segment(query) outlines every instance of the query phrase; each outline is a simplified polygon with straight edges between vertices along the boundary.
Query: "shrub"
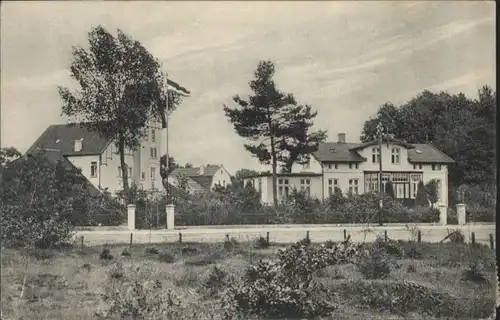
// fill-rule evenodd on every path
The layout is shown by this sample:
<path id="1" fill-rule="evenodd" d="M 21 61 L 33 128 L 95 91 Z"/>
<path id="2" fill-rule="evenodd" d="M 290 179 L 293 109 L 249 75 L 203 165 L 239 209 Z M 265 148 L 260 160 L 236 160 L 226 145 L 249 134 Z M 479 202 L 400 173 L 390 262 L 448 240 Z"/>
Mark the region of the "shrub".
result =
<path id="1" fill-rule="evenodd" d="M 124 248 L 121 254 L 121 256 L 129 256 L 131 255 L 128 249 L 126 248 Z"/>
<path id="2" fill-rule="evenodd" d="M 0 187 L 0 212 L 2 217 L 0 224 L 2 231 L 0 240 L 4 246 L 9 247 L 55 248 L 72 243 L 73 235 L 73 223 L 80 221 L 83 215 L 86 222 L 93 217 L 89 212 L 89 199 L 94 199 L 93 189 L 79 171 L 63 159 L 56 162 L 49 161 L 43 152 L 35 154 L 24 157 L 0 167 L 2 171 L 2 183 Z"/>
<path id="3" fill-rule="evenodd" d="M 386 242 L 384 238 L 377 236 L 376 241 L 372 244 L 372 248 L 377 249 L 384 251 L 390 256 L 399 257 L 403 257 L 404 253 L 404 248 L 400 243 L 396 241 L 388 238 Z"/>
<path id="4" fill-rule="evenodd" d="M 250 266 L 247 271 L 242 286 L 230 288 L 228 296 L 223 300 L 227 318 L 239 315 L 246 317 L 251 316 L 257 316 L 267 318 L 313 318 L 330 314 L 335 308 L 331 302 L 329 291 L 312 277 L 327 266 L 351 261 L 359 252 L 359 246 L 346 242 L 340 243 L 329 249 L 323 245 L 319 247 L 307 246 L 299 241 L 286 249 L 278 251 L 278 260 L 274 262 L 261 260 L 257 265 Z"/>
<path id="5" fill-rule="evenodd" d="M 267 239 L 261 236 L 255 241 L 254 248 L 257 249 L 265 249 L 269 248 L 270 244 L 267 240 Z"/>
<path id="6" fill-rule="evenodd" d="M 206 254 L 194 256 L 189 258 L 184 261 L 184 264 L 190 266 L 204 266 L 217 263 L 218 262 L 224 259 L 227 255 L 222 252 L 218 251 L 213 251 Z"/>
<path id="7" fill-rule="evenodd" d="M 177 309 L 181 304 L 171 290 L 166 290 L 162 289 L 161 282 L 157 281 L 149 280 L 144 282 L 135 281 L 125 282 L 117 288 L 108 288 L 102 296 L 103 304 L 97 314 L 102 317 L 118 317 L 121 319 L 129 318 L 134 319 L 157 319 L 178 318 Z"/>
<path id="8" fill-rule="evenodd" d="M 174 255 L 168 251 L 164 250 L 165 251 L 161 251 L 158 256 L 158 260 L 161 262 L 170 263 L 174 263 L 176 259 Z"/>
<path id="9" fill-rule="evenodd" d="M 109 275 L 112 279 L 119 279 L 123 278 L 124 274 L 123 266 L 121 262 L 116 262 L 118 263 L 113 264 L 110 270 Z"/>
<path id="10" fill-rule="evenodd" d="M 489 282 L 488 278 L 486 274 L 486 270 L 485 266 L 479 261 L 475 260 L 470 263 L 468 267 L 463 273 L 463 277 L 464 279 L 469 281 L 483 283 L 487 283 Z"/>
<path id="11" fill-rule="evenodd" d="M 110 252 L 109 248 L 103 248 L 103 249 L 100 255 L 100 260 L 112 260 L 113 258 L 113 257 Z"/>
<path id="12" fill-rule="evenodd" d="M 447 236 L 451 243 L 456 244 L 464 244 L 465 242 L 465 237 L 463 233 L 460 229 L 455 229 L 457 230 L 448 230 L 448 236 Z"/>
<path id="13" fill-rule="evenodd" d="M 202 289 L 208 296 L 212 296 L 218 293 L 225 285 L 225 281 L 227 278 L 227 272 L 226 272 L 216 265 L 211 268 L 210 272 L 204 282 L 203 281 Z"/>
<path id="14" fill-rule="evenodd" d="M 159 252 L 157 248 L 153 247 L 149 247 L 145 249 L 145 253 L 148 254 L 159 254 Z"/>
<path id="15" fill-rule="evenodd" d="M 358 269 L 363 275 L 367 279 L 384 279 L 388 277 L 394 265 L 394 263 L 383 248 L 376 247 L 372 248 L 364 257 L 363 256 L 357 264 Z"/>
<path id="16" fill-rule="evenodd" d="M 234 251 L 235 249 L 235 248 L 239 247 L 239 244 L 237 240 L 233 237 L 234 238 L 229 238 L 229 235 L 226 235 L 226 238 L 224 242 L 223 241 L 223 246 L 226 251 Z"/>

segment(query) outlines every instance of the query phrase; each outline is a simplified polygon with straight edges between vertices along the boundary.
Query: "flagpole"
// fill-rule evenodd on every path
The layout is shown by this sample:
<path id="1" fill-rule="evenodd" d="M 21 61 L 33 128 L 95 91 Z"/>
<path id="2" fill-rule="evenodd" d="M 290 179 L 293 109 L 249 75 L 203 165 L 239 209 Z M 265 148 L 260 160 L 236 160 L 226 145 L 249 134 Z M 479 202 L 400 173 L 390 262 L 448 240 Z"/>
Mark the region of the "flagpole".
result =
<path id="1" fill-rule="evenodd" d="M 168 183 L 169 169 L 168 171 L 169 165 L 169 156 L 168 129 L 168 114 L 169 116 L 168 107 L 168 72 L 166 72 L 165 75 L 166 86 L 165 95 L 165 126 L 166 126 L 165 131 L 165 137 L 166 159 L 165 163 L 166 167 L 166 178 L 167 204 L 171 201 L 168 200 L 170 196 L 169 181 Z"/>

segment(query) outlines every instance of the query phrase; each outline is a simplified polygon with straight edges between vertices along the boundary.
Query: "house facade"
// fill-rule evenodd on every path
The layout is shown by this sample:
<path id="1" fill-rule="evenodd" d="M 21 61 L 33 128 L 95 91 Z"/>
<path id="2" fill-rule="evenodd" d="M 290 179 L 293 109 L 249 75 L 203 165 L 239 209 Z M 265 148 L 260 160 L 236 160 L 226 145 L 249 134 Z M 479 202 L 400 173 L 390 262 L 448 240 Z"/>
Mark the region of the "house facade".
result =
<path id="1" fill-rule="evenodd" d="M 114 195 L 123 188 L 122 173 L 119 154 L 114 141 L 105 138 L 96 132 L 90 131 L 80 124 L 72 124 L 50 125 L 28 150 L 25 154 L 31 154 L 41 150 L 45 151 L 55 159 L 66 159 L 75 167 L 81 170 L 82 175 L 99 190 L 107 190 Z M 161 127 L 161 123 L 149 122 L 146 129 L 147 135 L 136 150 L 125 150 L 125 162 L 128 168 L 129 185 L 136 184 L 146 190 L 153 191 L 164 191 L 160 174 L 160 147 L 166 134 Z"/>
<path id="2" fill-rule="evenodd" d="M 189 168 L 176 168 L 169 174 L 168 179 L 169 184 L 177 187 L 184 181 L 187 190 L 191 192 L 196 192 L 210 190 L 217 186 L 221 186 L 223 187 L 231 183 L 231 174 L 226 170 L 222 164 L 220 165 L 211 165 Z"/>
<path id="3" fill-rule="evenodd" d="M 278 175 L 277 183 L 278 199 L 280 201 L 286 198 L 292 189 L 303 190 L 312 197 L 325 200 L 338 188 L 345 194 L 349 193 L 360 194 L 367 192 L 377 192 L 379 188 L 380 160 L 382 164 L 382 186 L 384 191 L 388 181 L 392 182 L 396 199 L 411 200 L 416 198 L 419 182 L 427 183 L 432 180 L 436 180 L 438 185 L 438 203 L 447 206 L 448 202 L 448 166 L 454 163 L 452 159 L 430 144 L 410 144 L 387 136 L 380 148 L 379 141 L 374 141 L 363 143 L 348 143 L 345 139 L 345 134 L 339 134 L 337 142 L 320 143 L 318 150 L 312 156 L 308 163 L 304 165 L 295 163 L 292 167 L 291 173 Z M 261 194 L 261 200 L 265 203 L 272 203 L 272 177 L 270 173 L 244 179 L 246 183 L 251 183 Z"/>

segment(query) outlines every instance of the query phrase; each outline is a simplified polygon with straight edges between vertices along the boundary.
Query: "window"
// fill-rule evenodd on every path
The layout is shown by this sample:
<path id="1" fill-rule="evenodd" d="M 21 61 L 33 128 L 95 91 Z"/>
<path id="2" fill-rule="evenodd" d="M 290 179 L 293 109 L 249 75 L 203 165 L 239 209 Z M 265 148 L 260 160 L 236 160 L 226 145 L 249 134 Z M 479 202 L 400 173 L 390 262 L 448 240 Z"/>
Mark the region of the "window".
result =
<path id="1" fill-rule="evenodd" d="M 145 180 L 145 172 L 141 172 L 141 179 L 144 180 Z"/>
<path id="2" fill-rule="evenodd" d="M 351 163 L 349 165 L 349 169 L 354 169 L 352 168 L 358 169 L 359 167 L 359 166 L 356 162 L 355 164 Z"/>
<path id="3" fill-rule="evenodd" d="M 334 194 L 335 188 L 338 188 L 338 179 L 328 179 L 328 192 L 329 196 L 332 196 Z"/>
<path id="4" fill-rule="evenodd" d="M 372 148 L 372 163 L 379 163 L 380 161 L 380 149 L 378 148 Z"/>
<path id="5" fill-rule="evenodd" d="M 155 136 L 155 129 L 152 129 L 151 132 L 151 138 L 152 142 L 155 142 L 156 141 Z"/>
<path id="6" fill-rule="evenodd" d="M 156 169 L 155 167 L 151 167 L 150 170 L 150 178 L 153 180 L 155 180 L 156 173 Z"/>
<path id="7" fill-rule="evenodd" d="M 155 181 L 153 180 L 152 179 L 151 184 L 152 189 L 155 189 Z"/>
<path id="8" fill-rule="evenodd" d="M 278 191 L 281 198 L 285 197 L 285 198 L 289 196 L 289 180 L 287 179 L 278 179 Z"/>
<path id="9" fill-rule="evenodd" d="M 118 177 L 122 177 L 122 171 L 121 167 L 118 167 Z"/>
<path id="10" fill-rule="evenodd" d="M 262 178 L 259 178 L 258 181 L 258 190 L 260 194 L 262 191 Z"/>
<path id="11" fill-rule="evenodd" d="M 324 166 L 330 170 L 333 169 L 338 169 L 338 164 L 335 164 L 329 163 Z"/>
<path id="12" fill-rule="evenodd" d="M 157 159 L 157 148 L 150 148 L 150 158 L 153 159 Z"/>
<path id="13" fill-rule="evenodd" d="M 432 169 L 433 171 L 437 171 L 441 170 L 441 164 L 432 164 Z"/>
<path id="14" fill-rule="evenodd" d="M 349 179 L 349 192 L 353 193 L 354 194 L 358 194 L 359 191 L 358 186 L 358 179 Z"/>
<path id="15" fill-rule="evenodd" d="M 436 189 L 437 196 L 437 200 L 440 201 L 441 201 L 441 192 L 442 184 L 440 179 L 436 179 L 437 191 Z"/>
<path id="16" fill-rule="evenodd" d="M 301 191 L 305 191 L 308 196 L 310 196 L 310 179 L 301 179 L 300 182 L 301 187 Z"/>
<path id="17" fill-rule="evenodd" d="M 109 146 L 109 155 L 107 152 L 107 157 L 108 159 L 112 159 L 113 151 L 113 144 L 112 142 Z"/>
<path id="18" fill-rule="evenodd" d="M 133 167 L 128 167 L 129 179 L 132 175 L 132 170 L 133 172 L 132 168 Z"/>
<path id="19" fill-rule="evenodd" d="M 96 161 L 92 161 L 91 164 L 90 169 L 91 173 L 91 177 L 93 178 L 97 177 L 97 163 Z"/>
<path id="20" fill-rule="evenodd" d="M 391 161 L 392 159 L 392 164 L 400 164 L 400 148 L 392 148 L 392 154 Z"/>

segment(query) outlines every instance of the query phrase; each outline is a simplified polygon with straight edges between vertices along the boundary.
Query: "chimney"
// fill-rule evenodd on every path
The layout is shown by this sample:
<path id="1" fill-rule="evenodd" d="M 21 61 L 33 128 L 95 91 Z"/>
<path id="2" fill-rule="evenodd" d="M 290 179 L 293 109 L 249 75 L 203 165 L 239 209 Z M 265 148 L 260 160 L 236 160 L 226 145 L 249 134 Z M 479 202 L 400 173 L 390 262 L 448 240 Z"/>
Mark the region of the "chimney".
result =
<path id="1" fill-rule="evenodd" d="M 346 134 L 344 133 L 338 133 L 338 143 L 346 143 Z"/>
<path id="2" fill-rule="evenodd" d="M 74 151 L 76 152 L 80 152 L 82 149 L 82 144 L 83 138 L 79 140 L 75 140 L 74 147 Z"/>
<path id="3" fill-rule="evenodd" d="M 199 173 L 200 175 L 204 175 L 205 173 L 205 167 L 206 166 L 202 165 L 200 167 Z"/>

